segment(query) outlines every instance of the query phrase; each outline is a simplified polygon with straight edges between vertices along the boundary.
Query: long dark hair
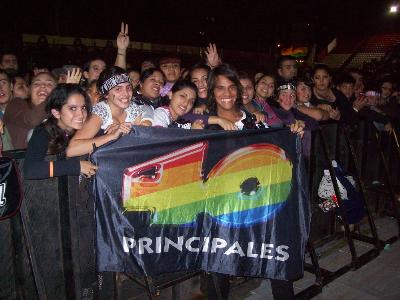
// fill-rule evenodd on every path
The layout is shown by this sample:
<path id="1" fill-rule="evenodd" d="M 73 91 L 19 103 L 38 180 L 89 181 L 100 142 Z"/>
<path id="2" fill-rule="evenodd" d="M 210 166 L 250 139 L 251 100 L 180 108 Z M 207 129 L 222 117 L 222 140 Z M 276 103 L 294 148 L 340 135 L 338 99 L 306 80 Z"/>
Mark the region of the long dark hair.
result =
<path id="1" fill-rule="evenodd" d="M 66 104 L 69 97 L 74 94 L 83 95 L 88 114 L 89 115 L 91 111 L 91 102 L 89 97 L 85 91 L 79 85 L 75 84 L 60 84 L 49 94 L 47 102 L 46 107 L 47 120 L 41 124 L 50 135 L 48 150 L 48 154 L 56 154 L 62 152 L 66 147 L 68 143 L 74 132 L 72 134 L 66 132 L 57 125 L 58 119 L 54 117 L 54 116 L 50 110 L 54 109 L 61 112 L 62 107 Z"/>
<path id="2" fill-rule="evenodd" d="M 216 114 L 217 110 L 216 99 L 215 100 L 214 90 L 216 86 L 217 76 L 223 76 L 233 82 L 237 89 L 237 97 L 235 103 L 237 107 L 242 107 L 242 92 L 243 94 L 241 83 L 240 83 L 238 74 L 235 69 L 231 66 L 227 64 L 222 64 L 212 70 L 209 74 L 207 86 L 208 86 L 208 94 L 207 92 L 208 98 L 208 106 L 210 113 Z"/>

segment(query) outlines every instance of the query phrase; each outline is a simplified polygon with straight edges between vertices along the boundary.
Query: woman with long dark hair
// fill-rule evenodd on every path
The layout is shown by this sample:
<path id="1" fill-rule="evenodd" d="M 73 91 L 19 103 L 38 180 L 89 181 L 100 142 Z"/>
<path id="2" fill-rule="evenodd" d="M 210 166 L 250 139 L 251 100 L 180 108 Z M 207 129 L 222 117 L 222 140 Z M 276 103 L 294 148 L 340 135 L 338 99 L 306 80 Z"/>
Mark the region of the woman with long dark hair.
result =
<path id="1" fill-rule="evenodd" d="M 95 174 L 97 167 L 87 161 L 76 158 L 65 160 L 48 161 L 44 159 L 47 154 L 54 155 L 62 155 L 75 131 L 81 129 L 90 111 L 91 107 L 90 99 L 83 89 L 76 84 L 60 84 L 49 95 L 45 110 L 47 115 L 47 119 L 34 129 L 32 136 L 29 142 L 24 164 L 24 175 L 26 179 L 42 179 L 52 177 L 68 175 L 78 175 L 81 173 L 88 177 Z"/>

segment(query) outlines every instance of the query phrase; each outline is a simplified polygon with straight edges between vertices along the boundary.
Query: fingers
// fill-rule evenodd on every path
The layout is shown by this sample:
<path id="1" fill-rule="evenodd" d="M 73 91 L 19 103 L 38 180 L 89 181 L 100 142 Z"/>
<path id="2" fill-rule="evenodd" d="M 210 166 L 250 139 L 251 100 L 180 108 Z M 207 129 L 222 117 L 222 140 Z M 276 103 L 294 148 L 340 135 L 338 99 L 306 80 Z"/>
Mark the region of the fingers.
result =
<path id="1" fill-rule="evenodd" d="M 126 134 L 130 132 L 132 124 L 130 123 L 123 123 L 119 124 L 119 126 L 118 131 L 124 134 Z"/>
<path id="2" fill-rule="evenodd" d="M 119 34 L 123 36 L 128 36 L 128 24 L 126 24 L 123 22 L 121 22 L 121 27 L 120 32 Z"/>
<path id="3" fill-rule="evenodd" d="M 216 45 L 217 44 L 209 43 L 208 48 L 207 46 L 207 50 L 209 53 L 213 53 L 217 52 Z"/>
<path id="4" fill-rule="evenodd" d="M 202 120 L 197 120 L 195 121 L 194 121 L 192 125 L 192 129 L 204 129 L 205 126 Z"/>
<path id="5" fill-rule="evenodd" d="M 67 78 L 66 83 L 78 84 L 80 81 L 82 74 L 81 70 L 78 68 L 73 68 L 72 70 L 68 70 L 67 73 Z"/>
<path id="6" fill-rule="evenodd" d="M 233 123 L 229 121 L 224 121 L 221 126 L 224 130 L 237 130 L 237 128 L 234 123 Z"/>
<path id="7" fill-rule="evenodd" d="M 81 172 L 86 178 L 90 178 L 91 176 L 95 175 L 98 169 L 98 167 L 90 162 L 88 161 L 80 161 Z"/>
<path id="8" fill-rule="evenodd" d="M 133 125 L 141 125 L 142 123 L 143 116 L 141 115 L 140 115 L 134 120 Z"/>

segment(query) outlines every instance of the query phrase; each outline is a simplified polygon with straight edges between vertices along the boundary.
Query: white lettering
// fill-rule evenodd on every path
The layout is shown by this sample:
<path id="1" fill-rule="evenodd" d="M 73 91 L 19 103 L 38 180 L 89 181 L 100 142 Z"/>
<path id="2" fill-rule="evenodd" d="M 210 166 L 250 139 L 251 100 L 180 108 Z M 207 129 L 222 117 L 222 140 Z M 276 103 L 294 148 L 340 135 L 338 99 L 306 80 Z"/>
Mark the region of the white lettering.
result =
<path id="1" fill-rule="evenodd" d="M 200 238 L 198 237 L 192 237 L 190 238 L 186 241 L 185 246 L 186 247 L 188 251 L 193 252 L 200 252 L 200 249 L 199 248 L 195 248 L 191 246 L 191 243 L 196 240 L 196 241 L 200 241 Z"/>
<path id="2" fill-rule="evenodd" d="M 247 257 L 254 257 L 254 258 L 258 257 L 258 254 L 254 253 L 253 252 L 254 246 L 254 242 L 250 242 L 248 243 L 247 252 Z"/>
<path id="3" fill-rule="evenodd" d="M 264 258 L 271 259 L 274 257 L 271 255 L 270 255 L 274 246 L 273 244 L 266 244 L 262 243 L 261 250 L 260 258 Z"/>
<path id="4" fill-rule="evenodd" d="M 276 256 L 276 260 L 283 261 L 287 261 L 285 260 L 289 259 L 289 254 L 284 250 L 288 250 L 289 248 L 290 247 L 285 245 L 281 245 L 276 248 L 277 255 L 278 254 L 283 256 Z"/>
<path id="5" fill-rule="evenodd" d="M 156 237 L 155 252 L 156 253 L 161 253 L 162 249 L 161 241 L 161 237 Z"/>
<path id="6" fill-rule="evenodd" d="M 6 184 L 5 182 L 1 184 L 0 185 L 0 207 L 5 205 L 6 203 L 6 199 L 5 195 L 6 189 Z"/>
<path id="7" fill-rule="evenodd" d="M 146 252 L 148 253 L 152 253 L 154 252 L 150 247 L 152 243 L 152 240 L 150 238 L 144 237 L 143 238 L 139 238 L 138 241 L 139 254 L 144 254 L 144 250 L 148 251 Z"/>
<path id="8" fill-rule="evenodd" d="M 219 238 L 213 238 L 211 248 L 211 253 L 215 253 L 217 248 L 225 248 L 227 246 L 227 242 L 223 239 Z"/>
<path id="9" fill-rule="evenodd" d="M 210 239 L 209 237 L 205 237 L 204 240 L 202 252 L 208 252 L 209 247 Z"/>
<path id="10" fill-rule="evenodd" d="M 239 254 L 241 257 L 245 256 L 244 252 L 243 252 L 242 248 L 238 242 L 237 241 L 223 254 L 229 255 L 235 253 Z"/>
<path id="11" fill-rule="evenodd" d="M 135 240 L 132 238 L 130 238 L 123 236 L 123 246 L 124 252 L 128 253 L 130 248 L 131 250 L 136 244 Z"/>
<path id="12" fill-rule="evenodd" d="M 164 253 L 169 251 L 169 247 L 171 246 L 182 252 L 183 242 L 183 236 L 179 236 L 178 239 L 177 243 L 165 237 Z"/>

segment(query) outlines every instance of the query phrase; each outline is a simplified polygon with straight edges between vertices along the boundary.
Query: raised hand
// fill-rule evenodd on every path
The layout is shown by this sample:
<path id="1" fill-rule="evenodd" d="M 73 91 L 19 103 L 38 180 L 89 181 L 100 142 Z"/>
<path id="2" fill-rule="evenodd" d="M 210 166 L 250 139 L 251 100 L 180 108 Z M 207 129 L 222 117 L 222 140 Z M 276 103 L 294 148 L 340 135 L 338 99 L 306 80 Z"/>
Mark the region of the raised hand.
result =
<path id="1" fill-rule="evenodd" d="M 82 74 L 81 70 L 78 68 L 74 68 L 70 71 L 69 69 L 67 72 L 67 76 L 66 83 L 77 84 L 79 85 Z"/>
<path id="2" fill-rule="evenodd" d="M 125 52 L 129 45 L 130 41 L 128 33 L 128 24 L 125 24 L 123 21 L 121 24 L 121 29 L 117 37 L 117 41 L 118 53 L 123 52 Z"/>
<path id="3" fill-rule="evenodd" d="M 207 63 L 211 68 L 213 68 L 221 64 L 222 62 L 219 56 L 216 45 L 211 43 L 206 48 L 205 55 L 206 53 Z"/>

